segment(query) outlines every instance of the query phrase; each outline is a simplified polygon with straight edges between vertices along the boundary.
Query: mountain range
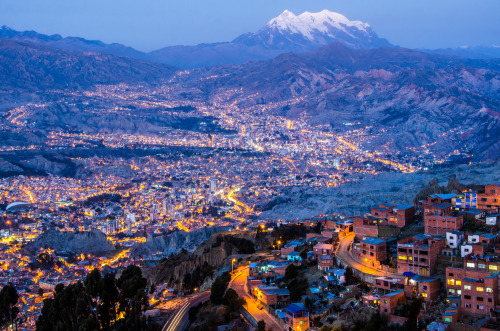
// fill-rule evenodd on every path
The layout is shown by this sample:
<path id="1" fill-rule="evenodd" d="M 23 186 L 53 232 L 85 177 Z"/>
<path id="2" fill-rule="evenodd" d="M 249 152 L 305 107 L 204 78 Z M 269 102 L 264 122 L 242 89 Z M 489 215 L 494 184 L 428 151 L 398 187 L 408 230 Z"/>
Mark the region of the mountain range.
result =
<path id="1" fill-rule="evenodd" d="M 258 31 L 241 35 L 229 42 L 193 45 L 182 45 L 170 46 L 146 53 L 118 43 L 106 44 L 97 40 L 88 40 L 77 37 L 63 37 L 59 35 L 46 35 L 31 31 L 16 31 L 5 26 L 0 29 L 0 39 L 11 39 L 56 48 L 73 51 L 86 51 L 132 58 L 171 65 L 180 68 L 196 68 L 216 65 L 239 64 L 250 61 L 259 61 L 273 58 L 281 54 L 290 52 L 299 53 L 312 50 L 335 42 L 339 42 L 352 49 L 366 49 L 392 45 L 385 39 L 379 37 L 371 28 L 368 23 L 357 21 L 352 21 L 340 14 L 326 10 L 316 13 L 305 12 L 297 16 L 286 9 L 282 14 L 272 19 Z M 426 49 L 420 51 L 428 53 L 481 59 L 500 58 L 500 47 L 466 47 L 430 50 Z"/>
<path id="2" fill-rule="evenodd" d="M 124 46 L 55 36 L 45 36 L 30 32 L 19 33 L 4 27 L 0 32 L 0 83 L 3 91 L 17 90 L 30 93 L 37 92 L 37 98 L 49 98 L 39 91 L 53 89 L 79 89 L 102 85 L 125 83 L 130 85 L 157 84 L 170 90 L 168 96 L 183 104 L 189 104 L 193 99 L 207 104 L 223 95 L 227 103 L 243 108 L 260 104 L 281 104 L 283 107 L 266 107 L 268 113 L 292 119 L 306 113 L 311 125 L 328 124 L 339 130 L 347 130 L 342 123 L 361 123 L 377 132 L 386 132 L 372 139 L 373 149 L 383 145 L 397 151 L 429 145 L 440 155 L 448 155 L 466 144 L 476 160 L 499 159 L 500 152 L 500 59 L 475 59 L 427 53 L 393 46 L 376 35 L 366 23 L 349 20 L 341 15 L 324 11 L 316 14 L 306 13 L 297 16 L 286 11 L 255 33 L 240 36 L 230 43 L 212 44 L 186 47 L 182 46 L 164 52 L 163 60 L 167 55 L 195 66 L 193 61 L 217 63 L 221 65 L 182 71 L 168 65 L 109 53 L 116 52 L 134 52 Z M 79 132 L 85 131 L 143 133 L 161 132 L 163 127 L 172 126 L 172 117 L 166 110 L 162 113 L 156 109 L 129 109 L 127 113 L 99 113 L 92 107 L 81 108 L 57 104 L 25 113 L 34 129 L 48 131 L 67 127 Z M 9 93 L 0 94 L 1 110 L 10 111 L 18 101 Z M 240 53 L 243 48 L 247 57 L 244 64 Z M 35 139 L 44 139 L 42 133 Z"/>

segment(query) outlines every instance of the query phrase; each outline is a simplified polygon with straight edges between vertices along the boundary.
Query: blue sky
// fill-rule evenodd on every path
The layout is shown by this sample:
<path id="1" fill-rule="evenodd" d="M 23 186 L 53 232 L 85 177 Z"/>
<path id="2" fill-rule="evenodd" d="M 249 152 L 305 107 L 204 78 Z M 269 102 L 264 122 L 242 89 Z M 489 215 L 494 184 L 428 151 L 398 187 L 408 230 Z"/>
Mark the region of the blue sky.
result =
<path id="1" fill-rule="evenodd" d="M 90 39 L 98 39 L 108 43 L 117 42 L 145 51 L 157 49 L 165 46 L 183 44 L 187 45 L 208 42 L 230 41 L 242 33 L 256 31 L 268 21 L 286 9 L 298 14 L 304 11 L 316 12 L 325 9 L 341 13 L 353 20 L 361 20 L 369 23 L 378 35 L 388 39 L 391 43 L 405 47 L 424 48 L 455 47 L 465 45 L 500 45 L 500 0 L 329 0 L 254 0 L 248 1 L 236 0 L 46 0 L 0 0 L 0 25 L 6 25 L 17 30 L 33 30 L 48 34 L 58 33 L 64 36 L 78 36 Z"/>

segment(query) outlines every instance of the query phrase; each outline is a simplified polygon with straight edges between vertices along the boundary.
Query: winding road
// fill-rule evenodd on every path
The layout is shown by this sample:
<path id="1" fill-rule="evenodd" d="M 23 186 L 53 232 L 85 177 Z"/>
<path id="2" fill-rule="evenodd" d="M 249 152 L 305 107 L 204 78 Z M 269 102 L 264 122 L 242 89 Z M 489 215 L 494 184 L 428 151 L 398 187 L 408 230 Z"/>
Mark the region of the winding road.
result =
<path id="1" fill-rule="evenodd" d="M 195 295 L 189 298 L 189 300 L 174 312 L 167 321 L 163 327 L 161 331 L 182 331 L 188 320 L 188 315 L 190 308 L 191 308 L 201 303 L 208 301 L 210 297 L 210 291 L 206 291 Z"/>

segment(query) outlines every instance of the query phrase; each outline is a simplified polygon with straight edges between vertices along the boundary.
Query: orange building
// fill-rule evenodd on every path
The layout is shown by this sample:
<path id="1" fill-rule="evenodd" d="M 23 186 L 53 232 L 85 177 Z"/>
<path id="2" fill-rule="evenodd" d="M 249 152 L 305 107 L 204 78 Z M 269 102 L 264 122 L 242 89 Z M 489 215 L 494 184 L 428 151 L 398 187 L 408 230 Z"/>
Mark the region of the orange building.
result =
<path id="1" fill-rule="evenodd" d="M 488 211 L 491 213 L 500 213 L 500 184 L 495 184 L 491 185 L 485 185 L 485 193 L 481 193 L 477 194 L 477 208 Z"/>
<path id="2" fill-rule="evenodd" d="M 310 325 L 309 314 L 302 303 L 292 303 L 285 308 L 286 315 L 285 320 L 285 331 L 294 331 L 296 330 L 301 331 L 308 330 Z"/>
<path id="3" fill-rule="evenodd" d="M 354 244 L 352 250 L 353 256 L 358 259 L 359 262 L 371 266 L 369 267 L 379 268 L 382 262 L 386 260 L 387 256 L 386 241 L 381 239 L 375 238 L 365 238 L 367 239 L 362 239 L 360 243 Z"/>

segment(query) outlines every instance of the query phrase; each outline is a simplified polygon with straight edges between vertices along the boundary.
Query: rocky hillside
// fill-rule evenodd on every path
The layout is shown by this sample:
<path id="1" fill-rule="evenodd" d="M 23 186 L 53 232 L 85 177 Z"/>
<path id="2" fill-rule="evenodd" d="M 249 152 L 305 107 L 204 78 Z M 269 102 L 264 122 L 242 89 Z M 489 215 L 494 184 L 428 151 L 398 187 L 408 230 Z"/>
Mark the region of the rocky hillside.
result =
<path id="1" fill-rule="evenodd" d="M 38 237 L 34 242 L 29 245 L 32 247 L 47 247 L 55 250 L 72 252 L 77 253 L 101 253 L 115 250 L 114 246 L 101 231 L 95 230 L 84 232 L 62 232 L 55 230 L 48 230 Z"/>
<path id="2" fill-rule="evenodd" d="M 192 252 L 183 251 L 169 258 L 164 260 L 159 264 L 150 272 L 149 277 L 153 283 L 159 283 L 167 282 L 170 286 L 182 291 L 188 291 L 200 286 L 206 278 L 213 275 L 213 271 L 225 265 L 231 264 L 231 256 L 242 254 L 250 254 L 261 248 L 262 242 L 265 242 L 265 238 L 261 241 L 256 239 L 253 234 L 243 233 L 237 234 L 225 232 L 221 232 L 213 235 L 207 240 Z"/>
<path id="3" fill-rule="evenodd" d="M 97 84 L 109 84 L 126 83 L 130 84 L 145 83 L 154 83 L 167 79 L 176 71 L 171 67 L 165 65 L 152 63 L 134 59 L 91 52 L 75 52 L 59 49 L 13 40 L 0 39 L 0 85 L 4 88 L 25 88 L 33 90 L 43 89 L 88 87 Z"/>
<path id="4" fill-rule="evenodd" d="M 179 253 L 181 250 L 192 251 L 194 250 L 202 243 L 215 233 L 226 230 L 224 227 L 207 227 L 188 232 L 181 231 L 177 231 L 165 236 L 152 237 L 148 237 L 147 242 L 134 246 L 131 251 L 131 256 L 146 256 L 160 252 L 166 255 L 171 255 Z"/>
<path id="5" fill-rule="evenodd" d="M 498 159 L 500 152 L 500 142 L 496 137 L 500 136 L 500 60 L 475 60 L 427 54 L 406 49 L 385 47 L 367 50 L 354 50 L 337 43 L 303 54 L 284 54 L 272 60 L 211 69 L 200 74 L 195 84 L 198 88 L 213 96 L 224 90 L 243 89 L 235 98 L 241 108 L 253 105 L 275 103 L 286 104 L 281 108 L 271 109 L 272 113 L 294 119 L 305 112 L 313 125 L 328 123 L 339 130 L 346 130 L 342 123 L 360 123 L 385 132 L 372 142 L 368 149 L 373 149 L 385 144 L 395 151 L 430 144 L 436 154 L 446 154 L 462 147 L 465 141 L 472 146 L 476 160 Z M 218 77 L 214 79 L 201 81 L 200 77 Z"/>

